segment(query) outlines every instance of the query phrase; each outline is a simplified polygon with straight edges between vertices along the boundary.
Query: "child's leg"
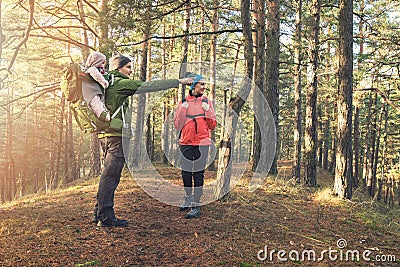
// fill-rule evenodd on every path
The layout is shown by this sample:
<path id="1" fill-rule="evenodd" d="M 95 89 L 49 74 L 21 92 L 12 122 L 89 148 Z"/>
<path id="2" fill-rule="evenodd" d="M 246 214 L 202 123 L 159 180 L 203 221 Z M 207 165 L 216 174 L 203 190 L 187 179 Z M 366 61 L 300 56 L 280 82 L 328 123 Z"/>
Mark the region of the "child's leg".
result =
<path id="1" fill-rule="evenodd" d="M 95 114 L 98 118 L 104 121 L 110 121 L 110 113 L 107 109 L 104 104 L 101 100 L 99 95 L 96 95 L 90 102 L 88 106 Z"/>

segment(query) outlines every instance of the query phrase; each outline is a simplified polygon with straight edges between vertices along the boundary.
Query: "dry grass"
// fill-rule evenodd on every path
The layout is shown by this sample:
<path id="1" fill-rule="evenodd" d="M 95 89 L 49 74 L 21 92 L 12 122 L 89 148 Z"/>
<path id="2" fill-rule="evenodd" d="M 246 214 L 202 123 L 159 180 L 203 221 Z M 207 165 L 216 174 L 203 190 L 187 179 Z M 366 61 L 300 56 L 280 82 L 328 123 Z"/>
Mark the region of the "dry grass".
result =
<path id="1" fill-rule="evenodd" d="M 326 259 L 322 262 L 298 261 L 281 262 L 275 257 L 273 261 L 260 261 L 256 254 L 267 245 L 269 249 L 296 250 L 312 249 L 318 252 L 336 246 L 336 241 L 340 238 L 345 238 L 350 249 L 379 248 L 373 254 L 393 254 L 400 258 L 398 242 L 400 237 L 399 228 L 400 213 L 398 208 L 388 208 L 371 201 L 347 201 L 336 198 L 331 192 L 332 176 L 322 170 L 318 171 L 318 188 L 310 188 L 297 184 L 291 177 L 291 166 L 286 162 L 280 166 L 280 175 L 267 177 L 261 187 L 250 193 L 248 185 L 253 173 L 247 170 L 237 185 L 225 199 L 206 205 L 202 208 L 203 214 L 198 220 L 184 220 L 184 213 L 178 212 L 176 207 L 170 206 L 154 200 L 141 189 L 128 172 L 126 171 L 116 194 L 116 211 L 118 215 L 130 220 L 129 226 L 122 229 L 101 229 L 90 223 L 91 215 L 97 184 L 96 179 L 82 181 L 76 185 L 69 188 L 31 196 L 0 206 L 0 266 L 270 266 L 274 265 L 291 266 L 379 266 L 375 263 L 359 262 L 333 262 Z M 176 184 L 180 183 L 179 169 L 158 166 L 158 171 Z M 215 173 L 206 172 L 207 179 L 214 179 Z M 384 263 L 382 266 L 394 266 L 398 263 Z"/>

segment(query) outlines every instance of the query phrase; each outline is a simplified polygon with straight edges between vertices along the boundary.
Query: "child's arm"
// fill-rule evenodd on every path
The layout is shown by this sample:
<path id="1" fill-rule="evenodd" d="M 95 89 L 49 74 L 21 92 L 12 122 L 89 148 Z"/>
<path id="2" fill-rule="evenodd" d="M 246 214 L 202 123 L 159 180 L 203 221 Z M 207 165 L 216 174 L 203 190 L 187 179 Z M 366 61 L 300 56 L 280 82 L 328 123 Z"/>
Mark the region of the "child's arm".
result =
<path id="1" fill-rule="evenodd" d="M 109 85 L 109 83 L 99 71 L 96 67 L 89 67 L 86 71 L 86 73 L 89 73 L 93 79 L 99 83 L 104 89 L 108 87 Z"/>

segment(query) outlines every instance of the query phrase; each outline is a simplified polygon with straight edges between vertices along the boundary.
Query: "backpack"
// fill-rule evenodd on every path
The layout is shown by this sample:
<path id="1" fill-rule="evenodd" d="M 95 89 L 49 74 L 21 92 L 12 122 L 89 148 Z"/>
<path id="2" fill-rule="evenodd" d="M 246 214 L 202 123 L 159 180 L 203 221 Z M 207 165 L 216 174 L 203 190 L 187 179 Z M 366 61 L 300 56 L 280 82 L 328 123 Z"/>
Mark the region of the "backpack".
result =
<path id="1" fill-rule="evenodd" d="M 90 110 L 87 104 L 83 99 L 82 86 L 82 78 L 86 75 L 84 67 L 77 63 L 70 63 L 63 69 L 63 74 L 60 85 L 62 93 L 63 93 L 66 99 L 70 104 L 70 108 L 77 123 L 81 130 L 85 132 L 98 132 L 106 130 L 110 127 L 110 122 L 105 122 L 98 119 L 96 115 Z"/>

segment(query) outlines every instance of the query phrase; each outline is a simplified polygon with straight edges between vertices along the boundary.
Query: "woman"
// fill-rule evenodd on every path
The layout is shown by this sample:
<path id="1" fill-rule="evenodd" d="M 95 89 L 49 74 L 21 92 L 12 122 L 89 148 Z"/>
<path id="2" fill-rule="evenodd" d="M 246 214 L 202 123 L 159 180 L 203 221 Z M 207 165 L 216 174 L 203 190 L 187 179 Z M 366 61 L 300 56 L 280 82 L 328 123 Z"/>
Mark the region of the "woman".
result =
<path id="1" fill-rule="evenodd" d="M 97 202 L 94 215 L 94 221 L 98 221 L 98 225 L 107 227 L 112 226 L 119 227 L 123 227 L 127 225 L 129 221 L 116 218 L 114 211 L 114 193 L 119 183 L 123 167 L 125 162 L 122 143 L 122 127 L 111 127 L 106 131 L 98 133 L 98 135 L 104 156 L 104 164 L 100 179 L 97 196 Z M 114 115 L 122 105 L 126 111 L 128 107 L 127 98 L 136 93 L 140 88 L 140 93 L 144 93 L 158 91 L 176 87 L 180 84 L 190 84 L 194 81 L 190 78 L 180 79 L 175 79 L 147 82 L 132 80 L 129 78 L 132 72 L 132 62 L 128 57 L 121 55 L 111 57 L 109 65 L 111 80 L 105 96 L 105 103 L 108 110 Z M 122 112 L 118 112 L 114 118 L 112 118 L 110 124 L 113 125 L 113 121 L 123 121 Z"/>
<path id="2" fill-rule="evenodd" d="M 191 206 L 191 210 L 186 214 L 186 218 L 196 218 L 201 215 L 200 208 L 200 199 L 203 193 L 204 173 L 209 147 L 211 143 L 210 134 L 210 130 L 214 130 L 216 126 L 216 118 L 212 103 L 204 94 L 206 87 L 206 83 L 203 76 L 191 73 L 188 77 L 193 79 L 193 83 L 190 87 L 189 94 L 179 104 L 174 117 L 174 125 L 180 132 L 180 150 L 183 156 L 181 163 L 181 173 L 185 191 L 184 201 L 180 208 L 181 211 L 187 210 Z"/>

